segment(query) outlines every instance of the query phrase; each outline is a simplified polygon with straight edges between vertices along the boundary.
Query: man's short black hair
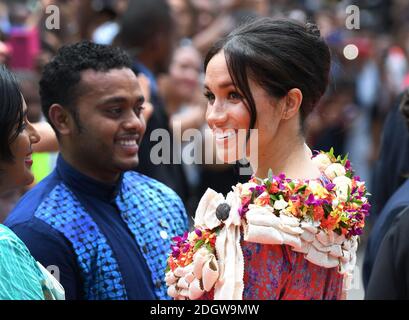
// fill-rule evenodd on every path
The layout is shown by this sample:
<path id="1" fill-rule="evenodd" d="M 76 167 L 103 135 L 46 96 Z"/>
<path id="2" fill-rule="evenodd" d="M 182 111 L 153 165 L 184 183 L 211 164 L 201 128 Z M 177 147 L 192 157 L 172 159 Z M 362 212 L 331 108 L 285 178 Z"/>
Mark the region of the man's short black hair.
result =
<path id="1" fill-rule="evenodd" d="M 14 141 L 23 129 L 24 122 L 23 107 L 23 98 L 17 81 L 15 77 L 4 65 L 0 65 L 0 159 L 3 161 L 13 161 L 14 158 L 9 145 Z"/>
<path id="2" fill-rule="evenodd" d="M 52 124 L 49 118 L 49 108 L 55 103 L 59 104 L 70 111 L 79 127 L 78 114 L 75 105 L 81 93 L 79 86 L 82 71 L 91 70 L 106 72 L 112 69 L 132 68 L 132 63 L 130 58 L 125 51 L 117 47 L 96 44 L 88 41 L 84 41 L 70 45 L 64 46 L 58 50 L 57 54 L 49 63 L 45 65 L 40 82 L 40 91 L 42 110 L 48 121 Z"/>

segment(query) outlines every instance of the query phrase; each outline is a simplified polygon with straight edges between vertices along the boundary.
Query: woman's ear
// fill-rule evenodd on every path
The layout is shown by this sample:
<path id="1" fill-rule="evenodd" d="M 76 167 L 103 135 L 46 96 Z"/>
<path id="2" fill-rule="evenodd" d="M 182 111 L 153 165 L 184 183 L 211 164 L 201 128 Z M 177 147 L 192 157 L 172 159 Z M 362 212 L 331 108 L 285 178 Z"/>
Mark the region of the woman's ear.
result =
<path id="1" fill-rule="evenodd" d="M 71 133 L 72 129 L 72 125 L 70 124 L 71 120 L 71 116 L 70 114 L 65 108 L 58 104 L 54 104 L 50 107 L 49 112 L 49 117 L 51 122 L 60 135 L 67 135 Z"/>
<path id="2" fill-rule="evenodd" d="M 285 104 L 283 116 L 282 118 L 286 120 L 290 119 L 295 116 L 298 112 L 302 102 L 303 96 L 301 90 L 297 88 L 292 88 L 294 89 L 289 90 L 285 98 Z"/>

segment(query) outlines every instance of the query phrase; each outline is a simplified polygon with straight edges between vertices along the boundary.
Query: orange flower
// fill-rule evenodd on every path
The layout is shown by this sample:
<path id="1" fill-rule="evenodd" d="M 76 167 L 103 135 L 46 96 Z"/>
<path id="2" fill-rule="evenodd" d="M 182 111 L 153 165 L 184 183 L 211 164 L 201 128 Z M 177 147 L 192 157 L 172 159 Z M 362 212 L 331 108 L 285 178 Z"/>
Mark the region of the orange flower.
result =
<path id="1" fill-rule="evenodd" d="M 301 203 L 300 199 L 298 199 L 294 201 L 290 200 L 288 202 L 289 205 L 287 209 L 289 211 L 295 216 L 297 217 L 300 216 L 300 209 Z"/>
<path id="2" fill-rule="evenodd" d="M 254 203 L 259 206 L 264 206 L 269 204 L 270 202 L 270 196 L 267 192 L 263 192 L 260 196 L 255 199 Z"/>
<path id="3" fill-rule="evenodd" d="M 272 184 L 269 190 L 267 191 L 271 194 L 274 194 L 279 192 L 279 188 L 276 186 L 278 185 Z"/>
<path id="4" fill-rule="evenodd" d="M 321 221 L 321 222 L 320 226 L 325 229 L 333 231 L 334 229 L 337 224 L 339 220 L 339 217 L 334 217 L 330 215 L 329 214 L 327 218 L 324 217 Z"/>
<path id="5" fill-rule="evenodd" d="M 324 213 L 324 208 L 323 210 L 322 206 L 315 206 L 314 209 L 313 215 L 313 219 L 316 221 L 321 221 L 322 217 L 323 219 Z"/>
<path id="6" fill-rule="evenodd" d="M 174 271 L 177 267 L 177 265 L 174 260 L 172 256 L 170 256 L 168 260 L 168 264 L 171 270 Z"/>

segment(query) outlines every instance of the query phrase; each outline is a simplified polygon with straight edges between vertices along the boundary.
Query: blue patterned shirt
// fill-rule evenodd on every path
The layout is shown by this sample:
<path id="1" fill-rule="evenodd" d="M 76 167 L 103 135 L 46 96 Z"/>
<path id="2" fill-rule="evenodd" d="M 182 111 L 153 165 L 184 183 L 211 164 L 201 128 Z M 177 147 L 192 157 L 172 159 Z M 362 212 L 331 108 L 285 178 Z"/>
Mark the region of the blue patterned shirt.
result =
<path id="1" fill-rule="evenodd" d="M 157 181 L 135 172 L 125 172 L 116 185 L 106 185 L 80 173 L 70 165 L 60 155 L 55 171 L 25 195 L 20 201 L 5 222 L 25 243 L 35 258 L 45 266 L 52 266 L 65 290 L 67 299 L 168 299 L 164 277 L 167 255 L 169 251 L 171 238 L 187 230 L 187 220 L 185 210 L 179 197 L 170 189 Z"/>

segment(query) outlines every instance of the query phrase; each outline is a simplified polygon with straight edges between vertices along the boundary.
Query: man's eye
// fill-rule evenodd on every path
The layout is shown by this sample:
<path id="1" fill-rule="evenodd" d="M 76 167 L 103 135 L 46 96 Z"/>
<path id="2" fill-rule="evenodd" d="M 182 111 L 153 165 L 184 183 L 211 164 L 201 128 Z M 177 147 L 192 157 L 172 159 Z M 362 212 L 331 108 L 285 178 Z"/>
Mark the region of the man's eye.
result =
<path id="1" fill-rule="evenodd" d="M 122 109 L 120 108 L 112 108 L 108 110 L 109 113 L 113 115 L 119 115 L 122 111 Z"/>
<path id="2" fill-rule="evenodd" d="M 139 106 L 134 107 L 134 111 L 137 116 L 139 117 L 144 109 L 144 106 L 143 105 L 139 105 Z"/>

